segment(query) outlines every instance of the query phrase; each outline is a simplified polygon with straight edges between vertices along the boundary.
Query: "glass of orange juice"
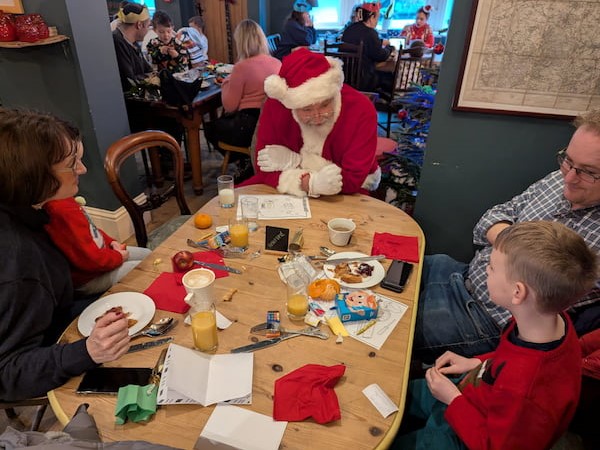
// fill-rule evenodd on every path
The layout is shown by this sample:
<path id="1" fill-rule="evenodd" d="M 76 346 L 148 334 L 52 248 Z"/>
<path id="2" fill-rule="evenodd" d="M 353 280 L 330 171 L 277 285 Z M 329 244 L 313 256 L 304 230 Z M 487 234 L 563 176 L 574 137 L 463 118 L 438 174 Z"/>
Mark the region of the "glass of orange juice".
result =
<path id="1" fill-rule="evenodd" d="M 287 300 L 286 305 L 287 315 L 290 320 L 297 321 L 302 321 L 307 313 L 308 311 L 308 299 L 306 289 L 308 284 L 305 275 L 297 272 L 291 274 L 286 278 L 287 286 Z"/>
<path id="2" fill-rule="evenodd" d="M 248 247 L 249 243 L 249 230 L 247 220 L 243 218 L 239 219 L 231 219 L 229 222 L 229 232 L 231 241 L 230 244 L 233 247 L 239 247 L 244 248 Z"/>
<path id="3" fill-rule="evenodd" d="M 213 302 L 204 304 L 204 307 L 198 307 L 197 312 L 194 313 L 191 318 L 191 327 L 193 335 L 194 346 L 197 350 L 208 353 L 213 353 L 217 350 L 218 344 L 216 317 L 216 310 Z"/>

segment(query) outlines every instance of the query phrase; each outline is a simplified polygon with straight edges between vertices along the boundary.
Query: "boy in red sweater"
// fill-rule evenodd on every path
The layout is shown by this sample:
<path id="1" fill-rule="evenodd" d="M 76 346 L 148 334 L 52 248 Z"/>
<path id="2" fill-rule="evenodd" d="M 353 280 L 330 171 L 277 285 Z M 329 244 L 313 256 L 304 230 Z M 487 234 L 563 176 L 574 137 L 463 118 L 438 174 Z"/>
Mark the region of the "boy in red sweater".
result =
<path id="1" fill-rule="evenodd" d="M 495 351 L 475 358 L 466 358 L 451 352 L 444 353 L 426 373 L 425 378 L 411 382 L 407 399 L 408 415 L 426 420 L 425 427 L 399 437 L 395 441 L 399 448 L 448 449 L 548 449 L 565 432 L 575 412 L 579 396 L 581 380 L 581 349 L 571 321 L 563 311 L 594 286 L 598 271 L 597 258 L 579 235 L 560 223 L 540 221 L 515 224 L 502 231 L 496 239 L 487 271 L 487 283 L 492 300 L 511 311 L 513 319 L 507 326 Z M 446 376 L 465 374 L 457 383 Z"/>
<path id="2" fill-rule="evenodd" d="M 51 221 L 44 227 L 54 243 L 69 261 L 73 283 L 76 291 L 84 295 L 103 293 L 122 278 L 152 252 L 148 249 L 137 247 L 127 247 L 106 234 L 103 230 L 97 228 L 81 204 L 85 202 L 79 196 L 80 204 L 72 197 L 48 202 L 42 207 L 48 214 Z"/>

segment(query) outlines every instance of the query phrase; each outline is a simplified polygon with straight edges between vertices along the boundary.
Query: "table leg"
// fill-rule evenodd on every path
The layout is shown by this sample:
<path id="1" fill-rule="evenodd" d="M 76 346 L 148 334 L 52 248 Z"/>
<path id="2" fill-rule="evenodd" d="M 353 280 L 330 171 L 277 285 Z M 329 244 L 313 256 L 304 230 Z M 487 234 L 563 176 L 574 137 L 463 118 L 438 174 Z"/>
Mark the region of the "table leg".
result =
<path id="1" fill-rule="evenodd" d="M 189 156 L 192 173 L 192 184 L 195 195 L 203 195 L 202 167 L 200 139 L 199 134 L 199 125 L 191 122 L 187 122 L 186 127 L 188 140 L 187 140 Z"/>
<path id="2" fill-rule="evenodd" d="M 151 164 L 152 174 L 154 181 L 154 185 L 161 188 L 164 184 L 164 175 L 163 177 L 160 161 L 159 147 L 153 147 L 149 149 L 149 151 Z"/>

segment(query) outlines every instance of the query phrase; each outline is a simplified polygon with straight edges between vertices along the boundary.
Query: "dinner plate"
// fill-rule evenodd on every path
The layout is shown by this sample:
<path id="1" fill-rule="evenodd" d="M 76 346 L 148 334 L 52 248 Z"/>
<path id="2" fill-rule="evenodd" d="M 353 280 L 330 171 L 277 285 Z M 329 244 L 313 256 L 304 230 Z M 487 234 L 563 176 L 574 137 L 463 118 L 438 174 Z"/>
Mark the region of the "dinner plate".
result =
<path id="1" fill-rule="evenodd" d="M 368 261 L 361 261 L 374 267 L 371 276 L 364 277 L 362 282 L 358 283 L 347 283 L 338 278 L 334 277 L 335 265 L 333 264 L 329 264 L 325 261 L 323 266 L 323 270 L 326 276 L 337 281 L 342 286 L 350 288 L 368 288 L 376 285 L 382 281 L 385 275 L 385 269 L 378 261 L 374 260 Z M 335 254 L 327 259 L 354 258 L 369 256 L 363 253 L 357 252 L 341 252 Z"/>
<path id="2" fill-rule="evenodd" d="M 121 292 L 119 293 L 111 294 L 103 297 L 88 306 L 80 315 L 77 323 L 79 332 L 84 336 L 89 336 L 95 324 L 97 318 L 101 316 L 112 307 L 121 306 L 124 312 L 129 314 L 128 318 L 137 320 L 136 324 L 129 328 L 129 334 L 131 335 L 143 329 L 153 318 L 155 311 L 155 305 L 152 299 L 145 294 L 134 292 Z"/>
<path id="3" fill-rule="evenodd" d="M 215 69 L 216 73 L 219 74 L 229 74 L 232 72 L 233 68 L 233 64 L 222 64 L 224 65 L 217 66 Z"/>

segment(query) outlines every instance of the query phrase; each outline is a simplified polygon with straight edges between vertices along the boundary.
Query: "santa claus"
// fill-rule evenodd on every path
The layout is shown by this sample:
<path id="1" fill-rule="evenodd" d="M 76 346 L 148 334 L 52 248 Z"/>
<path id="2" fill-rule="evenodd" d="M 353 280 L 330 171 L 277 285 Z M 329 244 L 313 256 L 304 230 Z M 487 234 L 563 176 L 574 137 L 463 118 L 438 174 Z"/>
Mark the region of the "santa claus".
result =
<path id="1" fill-rule="evenodd" d="M 276 187 L 279 192 L 302 196 L 334 195 L 340 193 L 349 194 L 376 190 L 382 174 L 375 158 L 377 138 L 377 114 L 371 101 L 363 94 L 343 83 L 342 61 L 301 48 L 284 58 L 279 74 L 269 76 L 265 81 L 265 91 L 268 97 L 263 107 L 259 121 L 257 136 L 257 174 L 244 184 L 264 183 Z"/>

